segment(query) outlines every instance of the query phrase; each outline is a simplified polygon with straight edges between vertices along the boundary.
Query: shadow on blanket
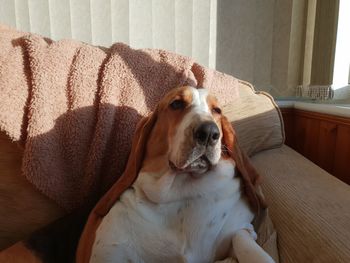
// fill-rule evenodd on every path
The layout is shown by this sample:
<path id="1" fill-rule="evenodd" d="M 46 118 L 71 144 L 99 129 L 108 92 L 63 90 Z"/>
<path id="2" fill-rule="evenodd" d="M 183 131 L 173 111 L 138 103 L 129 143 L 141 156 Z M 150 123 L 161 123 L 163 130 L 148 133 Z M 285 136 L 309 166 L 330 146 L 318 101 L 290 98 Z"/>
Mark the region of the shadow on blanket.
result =
<path id="1" fill-rule="evenodd" d="M 24 257 L 28 258 L 28 254 L 32 253 L 36 256 L 34 262 L 74 262 L 75 252 L 80 236 L 88 216 L 91 210 L 99 199 L 111 186 L 118 178 L 118 174 L 105 180 L 107 175 L 112 176 L 107 172 L 115 170 L 115 165 L 125 166 L 128 155 L 124 153 L 118 156 L 118 131 L 121 127 L 119 121 L 126 116 L 132 116 L 134 120 L 139 120 L 141 117 L 135 109 L 125 106 L 117 107 L 111 104 L 104 104 L 100 106 L 109 112 L 114 112 L 113 123 L 108 138 L 106 138 L 105 148 L 101 152 L 103 157 L 101 160 L 100 169 L 96 171 L 97 175 L 87 180 L 89 192 L 93 194 L 87 196 L 83 205 L 67 215 L 57 220 L 57 214 L 50 216 L 45 215 L 45 220 L 42 215 L 46 211 L 40 211 L 41 203 L 35 204 L 37 199 L 32 199 L 30 195 L 26 197 L 24 208 L 20 211 L 16 204 L 20 202 L 23 203 L 23 199 L 18 202 L 13 200 L 16 196 L 20 196 L 15 186 L 11 191 L 8 199 L 1 200 L 3 196 L 0 197 L 0 202 L 16 205 L 11 211 L 5 211 L 7 207 L 11 208 L 11 205 L 4 207 L 0 216 L 0 227 L 6 229 L 8 233 L 13 231 L 15 237 L 18 231 L 31 235 L 27 239 L 11 247 L 0 252 L 0 262 L 23 262 Z M 81 156 L 76 156 L 68 150 L 74 145 L 74 141 L 68 140 L 64 137 L 70 127 L 69 123 L 75 121 L 84 120 L 87 115 L 96 114 L 96 108 L 92 107 L 84 107 L 64 114 L 56 120 L 54 128 L 50 132 L 30 139 L 35 143 L 39 142 L 43 145 L 47 142 L 55 141 L 59 135 L 59 141 L 63 150 L 59 152 L 65 155 L 60 156 L 64 162 L 61 169 L 66 169 L 67 175 L 66 181 L 71 173 L 70 167 L 75 165 L 79 161 L 83 162 L 89 158 L 89 147 L 91 147 L 96 131 L 95 127 L 86 130 L 91 131 L 89 142 L 79 144 L 80 148 L 75 150 L 85 154 Z M 124 143 L 128 145 L 128 151 L 130 151 L 134 127 L 136 123 L 128 123 L 131 132 L 124 135 L 128 137 Z M 78 192 L 87 189 L 86 185 L 82 185 L 78 182 L 73 181 L 68 183 Z M 30 234 L 39 225 L 48 225 Z M 96 126 L 97 120 L 96 116 L 93 125 Z M 40 162 L 40 156 L 37 156 L 37 161 Z M 31 222 L 31 218 L 35 218 L 35 222 Z M 44 149 L 40 154 L 46 154 Z M 71 140 L 79 139 L 72 137 Z M 11 232 L 6 234 L 11 236 Z M 70 144 L 68 148 L 66 144 Z"/>
<path id="2" fill-rule="evenodd" d="M 94 205 L 87 205 L 83 208 L 81 208 L 74 212 L 37 231 L 31 235 L 28 239 L 24 241 L 24 245 L 37 257 L 39 262 L 48 263 L 58 263 L 67 262 L 65 263 L 75 262 L 75 256 L 78 243 L 85 224 L 89 214 Z"/>

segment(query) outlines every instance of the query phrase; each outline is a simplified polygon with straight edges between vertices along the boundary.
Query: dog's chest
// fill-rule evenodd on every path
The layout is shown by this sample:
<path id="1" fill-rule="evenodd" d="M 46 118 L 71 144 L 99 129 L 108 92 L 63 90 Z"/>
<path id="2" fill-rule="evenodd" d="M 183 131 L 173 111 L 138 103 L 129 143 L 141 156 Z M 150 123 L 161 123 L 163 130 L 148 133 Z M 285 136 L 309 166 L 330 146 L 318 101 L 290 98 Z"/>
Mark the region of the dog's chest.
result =
<path id="1" fill-rule="evenodd" d="M 180 258 L 184 262 L 211 262 L 215 256 L 218 244 L 221 243 L 220 236 L 222 236 L 222 231 L 230 216 L 233 208 L 239 197 L 239 193 L 233 194 L 227 192 L 224 198 L 225 193 L 210 196 L 200 197 L 190 200 L 175 202 L 170 205 L 163 205 L 154 210 L 151 206 L 143 209 L 143 217 L 146 221 L 147 228 L 143 228 L 138 230 L 142 232 L 152 240 L 157 236 L 161 244 L 165 244 L 163 253 L 159 253 L 159 262 L 171 262 L 171 259 Z M 148 251 L 155 251 L 158 244 L 150 242 L 145 244 L 139 244 L 142 246 L 146 246 Z M 155 260 L 150 259 L 149 263 Z M 152 232 L 146 229 L 152 229 Z"/>
<path id="2" fill-rule="evenodd" d="M 132 262 L 180 262 L 197 263 L 212 262 L 220 249 L 226 253 L 230 245 L 232 235 L 235 231 L 251 221 L 253 216 L 242 197 L 239 189 L 240 180 L 236 178 L 230 179 L 225 182 L 221 188 L 214 192 L 188 199 L 162 204 L 155 204 L 138 197 L 134 190 L 129 190 L 123 194 L 121 201 L 115 205 L 104 219 L 97 232 L 94 247 L 95 251 L 104 251 L 104 257 L 106 253 L 117 262 L 123 262 L 129 253 L 137 255 Z M 116 247 L 126 247 L 126 251 L 117 251 Z"/>

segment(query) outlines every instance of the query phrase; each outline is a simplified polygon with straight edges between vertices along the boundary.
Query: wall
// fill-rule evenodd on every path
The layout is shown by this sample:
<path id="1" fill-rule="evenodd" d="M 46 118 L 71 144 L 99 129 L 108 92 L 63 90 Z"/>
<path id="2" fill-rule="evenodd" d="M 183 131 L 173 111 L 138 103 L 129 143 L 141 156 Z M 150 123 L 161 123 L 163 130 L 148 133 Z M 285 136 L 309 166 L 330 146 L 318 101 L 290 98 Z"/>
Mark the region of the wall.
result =
<path id="1" fill-rule="evenodd" d="M 338 0 L 184 0 L 0 0 L 0 22 L 8 24 L 22 30 L 38 33 L 55 39 L 72 38 L 94 44 L 108 46 L 117 41 L 125 42 L 136 48 L 162 48 L 192 57 L 200 63 L 253 83 L 257 89 L 269 92 L 276 97 L 293 97 L 302 89 L 313 87 L 325 89 L 326 95 L 332 82 Z"/>
<path id="2" fill-rule="evenodd" d="M 257 89 L 267 91 L 273 95 L 278 97 L 295 96 L 295 88 L 299 85 L 300 75 L 301 54 L 303 47 L 303 38 L 305 23 L 305 1 L 279 0 L 267 0 L 263 1 L 255 0 L 223 0 L 218 2 L 217 41 L 217 69 L 224 72 L 231 74 L 248 81 L 254 84 Z"/>

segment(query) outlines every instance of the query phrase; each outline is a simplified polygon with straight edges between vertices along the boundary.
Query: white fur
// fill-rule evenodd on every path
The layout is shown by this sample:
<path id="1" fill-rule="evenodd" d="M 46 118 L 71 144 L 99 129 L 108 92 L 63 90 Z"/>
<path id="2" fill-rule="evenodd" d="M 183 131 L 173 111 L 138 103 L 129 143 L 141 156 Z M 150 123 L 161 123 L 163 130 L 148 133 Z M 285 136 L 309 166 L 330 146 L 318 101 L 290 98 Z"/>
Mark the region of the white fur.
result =
<path id="1" fill-rule="evenodd" d="M 207 102 L 208 91 L 205 89 L 198 89 L 191 87 L 192 95 L 192 105 L 196 111 L 200 111 L 205 112 L 209 114 L 210 112 Z"/>
<path id="2" fill-rule="evenodd" d="M 194 179 L 188 174 L 174 174 L 170 172 L 163 174 L 156 174 L 140 173 L 132 188 L 125 192 L 104 218 L 97 231 L 90 262 L 96 263 L 117 262 L 143 262 L 147 263 L 174 262 L 203 263 L 228 258 L 231 252 L 232 260 L 226 262 L 234 262 L 235 255 L 238 256 L 238 262 L 274 262 L 254 241 L 254 230 L 250 223 L 254 216 L 240 190 L 240 179 L 234 176 L 234 166 L 231 161 L 220 160 L 217 166 L 198 179 Z M 245 261 L 246 251 L 253 249 L 254 261 Z M 232 241 L 238 233 L 239 245 L 235 245 Z M 270 261 L 265 261 L 266 257 Z"/>

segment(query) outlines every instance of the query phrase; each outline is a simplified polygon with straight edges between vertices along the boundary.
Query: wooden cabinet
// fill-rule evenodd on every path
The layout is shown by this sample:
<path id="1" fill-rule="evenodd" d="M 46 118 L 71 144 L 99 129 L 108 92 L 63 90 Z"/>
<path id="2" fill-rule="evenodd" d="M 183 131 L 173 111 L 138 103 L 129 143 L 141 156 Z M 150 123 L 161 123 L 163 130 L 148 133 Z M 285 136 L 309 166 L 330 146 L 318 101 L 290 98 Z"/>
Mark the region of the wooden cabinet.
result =
<path id="1" fill-rule="evenodd" d="M 300 110 L 292 108 L 282 108 L 281 111 L 283 116 L 286 136 L 286 144 L 294 149 L 316 164 L 346 183 L 350 184 L 350 118 L 346 118 L 319 113 Z"/>

